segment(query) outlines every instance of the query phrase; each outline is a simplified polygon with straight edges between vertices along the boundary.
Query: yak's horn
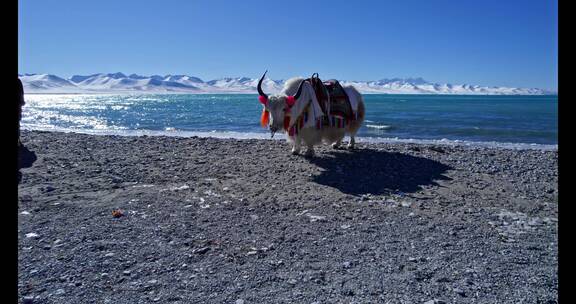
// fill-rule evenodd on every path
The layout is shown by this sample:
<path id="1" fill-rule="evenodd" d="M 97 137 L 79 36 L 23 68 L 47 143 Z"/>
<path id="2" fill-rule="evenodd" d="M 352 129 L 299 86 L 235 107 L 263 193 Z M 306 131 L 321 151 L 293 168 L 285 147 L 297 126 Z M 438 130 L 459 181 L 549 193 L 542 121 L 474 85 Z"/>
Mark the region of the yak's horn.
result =
<path id="1" fill-rule="evenodd" d="M 302 80 L 295 95 L 294 94 L 294 99 L 296 100 L 300 97 L 302 90 L 303 85 L 306 80 Z"/>
<path id="2" fill-rule="evenodd" d="M 258 83 L 257 88 L 259 95 L 265 97 L 267 99 L 268 99 L 268 95 L 265 94 L 262 90 L 261 85 L 264 78 L 267 72 L 268 71 L 266 71 L 261 78 Z"/>

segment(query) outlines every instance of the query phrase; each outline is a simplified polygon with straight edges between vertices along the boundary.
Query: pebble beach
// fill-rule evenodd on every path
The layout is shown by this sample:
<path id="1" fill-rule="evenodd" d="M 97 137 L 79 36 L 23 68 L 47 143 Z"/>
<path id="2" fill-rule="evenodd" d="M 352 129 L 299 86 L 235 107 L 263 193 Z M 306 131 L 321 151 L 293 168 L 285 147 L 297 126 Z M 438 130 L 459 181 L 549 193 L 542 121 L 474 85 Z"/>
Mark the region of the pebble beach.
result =
<path id="1" fill-rule="evenodd" d="M 530 150 L 401 143 L 358 143 L 356 150 L 335 150 L 328 146 L 318 146 L 314 158 L 290 154 L 290 146 L 285 141 L 256 139 L 224 139 L 193 137 L 96 135 L 24 130 L 22 134 L 20 181 L 18 188 L 18 290 L 21 303 L 436 303 L 557 303 L 558 291 L 558 151 Z"/>

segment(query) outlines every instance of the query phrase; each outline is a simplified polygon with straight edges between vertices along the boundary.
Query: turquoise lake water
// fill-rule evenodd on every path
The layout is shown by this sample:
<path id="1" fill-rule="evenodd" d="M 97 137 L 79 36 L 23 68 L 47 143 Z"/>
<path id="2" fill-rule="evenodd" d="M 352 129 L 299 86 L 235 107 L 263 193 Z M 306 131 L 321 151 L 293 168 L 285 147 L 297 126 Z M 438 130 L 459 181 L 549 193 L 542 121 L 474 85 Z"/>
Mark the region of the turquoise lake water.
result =
<path id="1" fill-rule="evenodd" d="M 23 129 L 70 131 L 96 134 L 202 136 L 245 138 L 269 138 L 269 132 L 258 125 L 262 108 L 255 95 L 237 94 L 214 94 L 192 95 L 177 94 L 155 95 L 53 95 L 27 94 L 23 114 L 22 125 Z M 365 94 L 366 120 L 358 135 L 361 141 L 453 142 L 458 143 L 519 147 L 554 148 L 558 142 L 558 96 L 492 96 L 448 95 L 373 95 Z"/>

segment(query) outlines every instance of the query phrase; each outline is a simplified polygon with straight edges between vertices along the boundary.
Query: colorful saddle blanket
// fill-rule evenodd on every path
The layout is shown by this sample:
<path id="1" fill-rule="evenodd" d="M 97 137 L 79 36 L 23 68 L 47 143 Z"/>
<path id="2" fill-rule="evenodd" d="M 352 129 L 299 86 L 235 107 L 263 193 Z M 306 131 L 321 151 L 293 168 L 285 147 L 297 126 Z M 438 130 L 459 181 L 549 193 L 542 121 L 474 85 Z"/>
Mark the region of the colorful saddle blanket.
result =
<path id="1" fill-rule="evenodd" d="M 324 113 L 327 113 L 331 116 L 338 116 L 348 120 L 354 120 L 355 116 L 348 96 L 344 89 L 337 80 L 333 79 L 322 82 L 315 73 L 312 77 L 308 79 L 312 85 L 316 94 L 316 96 Z"/>

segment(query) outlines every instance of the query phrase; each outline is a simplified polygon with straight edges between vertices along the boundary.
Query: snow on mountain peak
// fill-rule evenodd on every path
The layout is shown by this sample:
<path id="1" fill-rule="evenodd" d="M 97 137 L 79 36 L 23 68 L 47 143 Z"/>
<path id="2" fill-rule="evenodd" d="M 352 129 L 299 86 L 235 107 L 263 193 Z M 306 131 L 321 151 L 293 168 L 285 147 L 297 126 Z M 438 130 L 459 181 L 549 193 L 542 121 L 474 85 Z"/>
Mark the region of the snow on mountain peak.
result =
<path id="1" fill-rule="evenodd" d="M 185 75 L 162 75 L 142 76 L 135 74 L 126 75 L 120 72 L 105 74 L 101 73 L 84 76 L 80 75 L 75 75 L 67 79 L 48 74 L 29 74 L 19 75 L 27 93 L 75 93 L 150 92 L 215 93 L 256 93 L 256 88 L 259 78 L 239 77 L 228 77 L 211 80 L 204 82 L 201 78 Z M 454 94 L 517 95 L 535 95 L 556 94 L 556 92 L 532 88 L 488 87 L 465 84 L 460 85 L 431 83 L 419 77 L 413 78 L 393 78 L 374 81 L 339 81 L 344 85 L 353 85 L 362 93 L 399 94 Z M 278 93 L 282 90 L 285 80 L 274 80 L 267 78 L 262 83 L 264 91 L 270 94 Z"/>
<path id="2" fill-rule="evenodd" d="M 416 77 L 418 78 L 400 78 L 382 79 L 377 82 L 383 84 L 388 83 L 396 83 L 407 84 L 418 85 L 429 84 L 429 82 L 420 77 Z"/>
<path id="3" fill-rule="evenodd" d="M 118 72 L 117 73 L 109 74 L 106 75 L 112 78 L 117 79 L 126 78 L 126 75 L 122 74 L 124 73 Z"/>

